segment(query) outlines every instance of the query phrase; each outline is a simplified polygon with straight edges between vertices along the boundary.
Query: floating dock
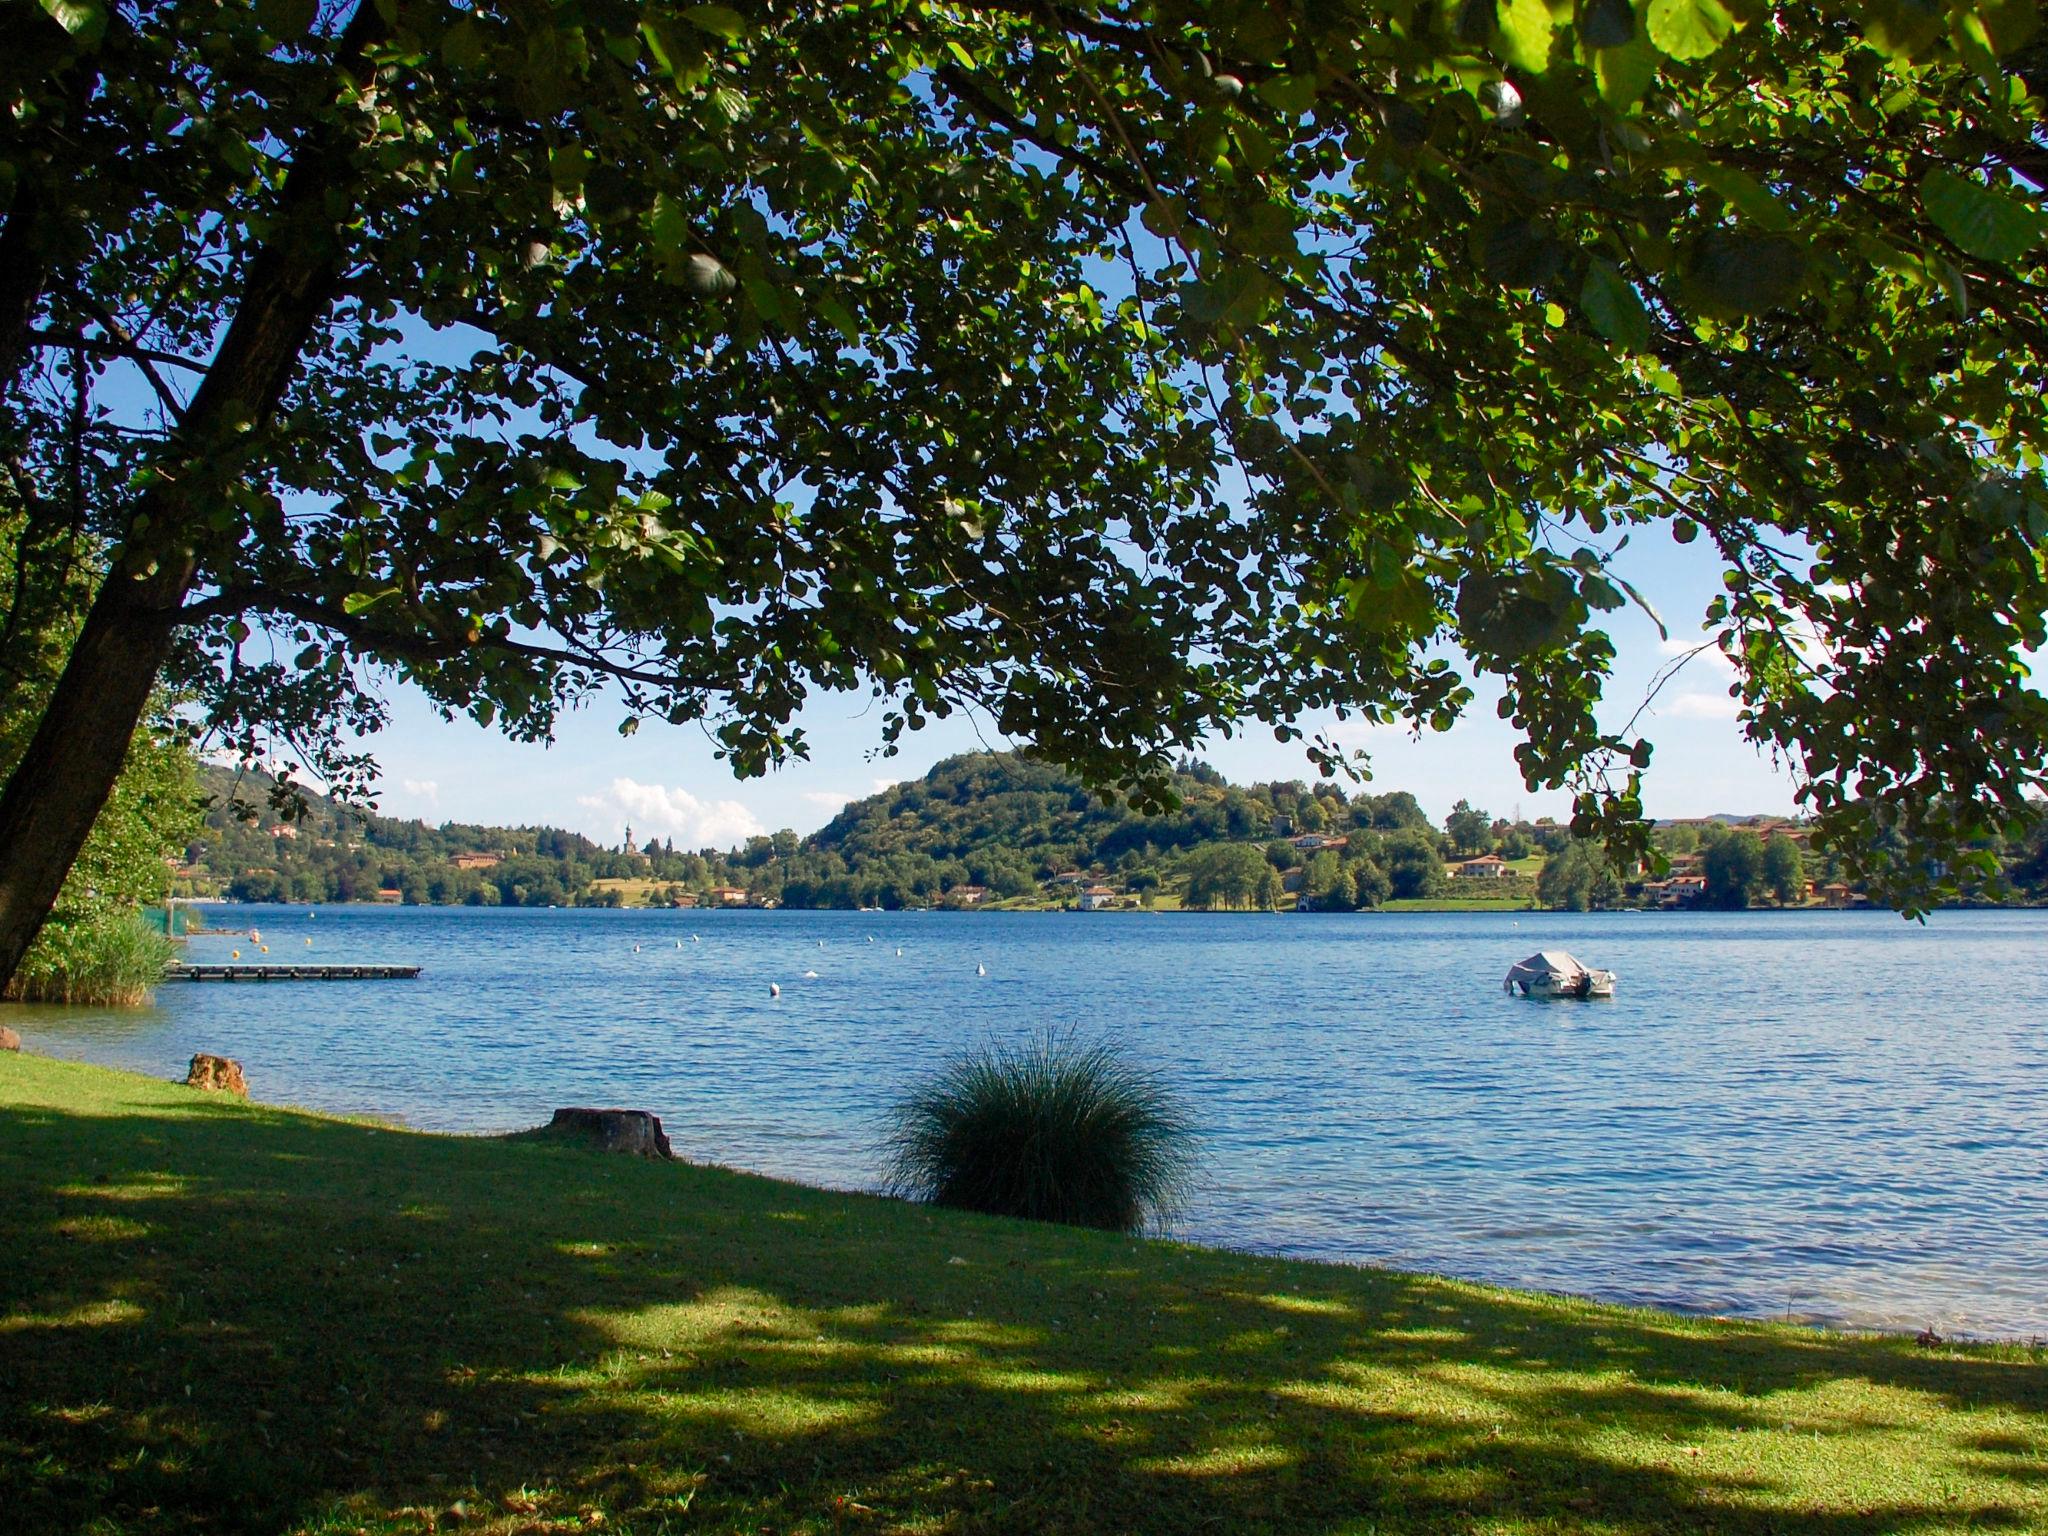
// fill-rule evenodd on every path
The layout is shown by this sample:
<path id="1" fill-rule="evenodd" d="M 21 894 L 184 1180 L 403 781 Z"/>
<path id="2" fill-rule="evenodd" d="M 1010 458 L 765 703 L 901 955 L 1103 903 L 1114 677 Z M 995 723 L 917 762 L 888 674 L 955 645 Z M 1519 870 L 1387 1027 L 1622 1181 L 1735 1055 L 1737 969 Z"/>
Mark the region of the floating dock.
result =
<path id="1" fill-rule="evenodd" d="M 165 981 L 218 982 L 264 982 L 415 979 L 422 968 L 416 965 L 346 964 L 195 964 L 179 963 L 167 967 Z"/>

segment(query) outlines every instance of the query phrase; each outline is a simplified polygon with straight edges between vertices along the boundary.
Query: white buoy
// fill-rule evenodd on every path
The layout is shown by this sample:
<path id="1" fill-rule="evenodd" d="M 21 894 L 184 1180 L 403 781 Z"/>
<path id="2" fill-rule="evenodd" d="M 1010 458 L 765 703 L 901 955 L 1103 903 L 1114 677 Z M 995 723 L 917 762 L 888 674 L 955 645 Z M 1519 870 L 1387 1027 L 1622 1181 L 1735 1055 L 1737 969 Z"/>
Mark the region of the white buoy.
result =
<path id="1" fill-rule="evenodd" d="M 308 947 L 312 946 L 313 940 L 308 936 L 305 941 Z"/>
<path id="2" fill-rule="evenodd" d="M 987 974 L 985 965 L 977 962 L 976 972 L 977 976 L 985 977 Z"/>
<path id="3" fill-rule="evenodd" d="M 902 957 L 904 953 L 903 949 L 899 945 L 895 952 L 897 957 Z"/>
<path id="4" fill-rule="evenodd" d="M 642 952 L 642 946 L 636 943 L 633 947 L 633 952 L 638 953 Z"/>
<path id="5" fill-rule="evenodd" d="M 804 974 L 805 979 L 818 979 L 819 975 L 815 970 L 807 970 Z"/>
<path id="6" fill-rule="evenodd" d="M 770 992 L 771 998 L 779 998 L 781 994 L 781 989 L 778 983 L 770 983 Z"/>
<path id="7" fill-rule="evenodd" d="M 826 948 L 824 940 L 820 939 L 817 942 L 819 948 Z"/>

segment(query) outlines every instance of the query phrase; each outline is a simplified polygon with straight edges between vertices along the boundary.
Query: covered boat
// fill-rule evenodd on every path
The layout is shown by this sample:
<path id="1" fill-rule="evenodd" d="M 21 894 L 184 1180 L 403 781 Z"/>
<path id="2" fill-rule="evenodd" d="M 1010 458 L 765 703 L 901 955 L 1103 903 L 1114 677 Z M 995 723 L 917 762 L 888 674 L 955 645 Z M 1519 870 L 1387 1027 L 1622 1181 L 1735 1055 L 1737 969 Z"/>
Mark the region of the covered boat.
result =
<path id="1" fill-rule="evenodd" d="M 1543 950 L 1511 967 L 1504 981 L 1504 990 L 1526 996 L 1583 998 L 1612 996 L 1616 980 L 1614 972 L 1586 967 L 1568 952 Z"/>

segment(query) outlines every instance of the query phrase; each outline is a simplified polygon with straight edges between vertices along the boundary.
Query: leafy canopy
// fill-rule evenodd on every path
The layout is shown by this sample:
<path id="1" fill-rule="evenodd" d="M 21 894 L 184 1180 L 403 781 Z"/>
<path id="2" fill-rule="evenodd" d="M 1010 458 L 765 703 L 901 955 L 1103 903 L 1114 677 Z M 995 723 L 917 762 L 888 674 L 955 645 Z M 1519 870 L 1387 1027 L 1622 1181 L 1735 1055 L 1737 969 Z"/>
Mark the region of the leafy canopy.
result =
<path id="1" fill-rule="evenodd" d="M 897 1 L 797 8 L 609 0 L 382 0 L 363 13 L 301 0 L 47 0 L 0 65 L 12 113 L 0 173 L 11 238 L 49 278 L 26 301 L 0 435 L 13 495 L 38 517 L 87 522 L 129 561 L 192 559 L 180 674 L 245 749 L 273 731 L 333 776 L 360 771 L 332 727 L 376 723 L 375 673 L 395 669 L 445 706 L 534 738 L 594 689 L 622 687 L 630 718 L 707 719 L 742 772 L 804 750 L 792 717 L 815 689 L 873 689 L 885 738 L 966 705 L 1096 778 L 1146 781 L 1203 732 L 1335 709 L 1443 727 L 1496 675 L 1530 784 L 1581 786 L 1580 831 L 1634 817 L 1649 746 L 1598 712 L 1614 648 L 1599 622 L 1630 597 L 1611 561 L 1630 536 L 1710 540 L 1727 568 L 1706 638 L 1736 662 L 1746 729 L 1793 760 L 1823 831 L 1913 901 L 1991 877 L 1964 845 L 1987 824 L 2024 817 L 2042 778 L 2048 712 L 2023 663 L 2044 642 L 2041 46 L 2031 0 L 1899 0 L 1767 10 L 1749 0 L 1480 0 L 1315 7 L 1230 0 L 949 8 Z M 173 430 L 252 285 L 312 250 L 337 276 L 278 402 L 201 435 Z M 138 523 L 140 491 L 176 483 L 178 514 Z"/>

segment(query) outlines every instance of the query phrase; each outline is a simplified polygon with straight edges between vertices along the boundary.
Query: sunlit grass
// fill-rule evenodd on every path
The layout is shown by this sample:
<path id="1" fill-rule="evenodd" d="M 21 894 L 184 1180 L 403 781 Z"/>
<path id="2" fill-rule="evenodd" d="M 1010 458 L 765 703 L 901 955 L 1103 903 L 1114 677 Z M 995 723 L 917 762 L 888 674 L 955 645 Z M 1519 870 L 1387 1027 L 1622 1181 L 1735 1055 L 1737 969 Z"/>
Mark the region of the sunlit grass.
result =
<path id="1" fill-rule="evenodd" d="M 0 1531 L 27 1533 L 491 1533 L 1185 1532 L 1870 1533 L 2048 1529 L 2048 1373 L 2033 1350 L 1961 1349 L 1693 1319 L 1372 1271 L 1297 1264 L 803 1189 L 709 1169 L 655 1165 L 538 1145 L 428 1136 L 214 1100 L 171 1085 L 32 1057 L 0 1061 Z"/>

